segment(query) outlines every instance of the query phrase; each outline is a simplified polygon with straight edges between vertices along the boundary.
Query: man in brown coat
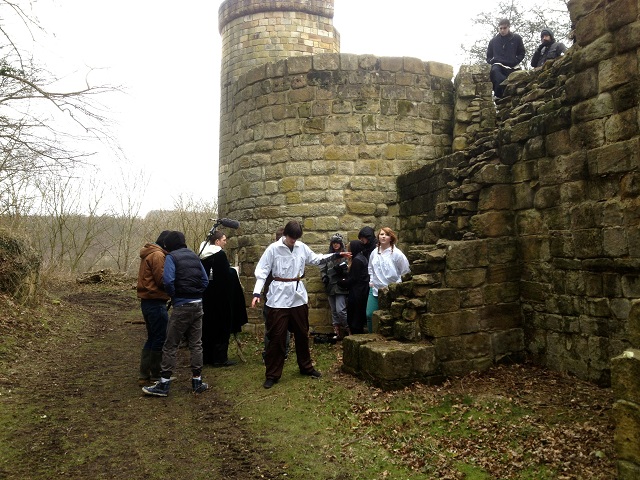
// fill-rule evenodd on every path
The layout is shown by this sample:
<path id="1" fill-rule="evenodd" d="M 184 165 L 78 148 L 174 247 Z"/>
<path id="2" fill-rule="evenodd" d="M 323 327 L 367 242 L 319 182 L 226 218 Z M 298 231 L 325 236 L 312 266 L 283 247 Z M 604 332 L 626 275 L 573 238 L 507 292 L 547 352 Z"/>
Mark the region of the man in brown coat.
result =
<path id="1" fill-rule="evenodd" d="M 142 349 L 140 365 L 139 382 L 142 386 L 152 380 L 157 380 L 160 376 L 160 366 L 162 358 L 162 349 L 165 341 L 168 321 L 167 302 L 170 296 L 163 290 L 163 274 L 166 251 L 164 247 L 164 241 L 169 231 L 162 231 L 155 243 L 147 243 L 140 251 L 141 260 L 139 270 L 137 284 L 137 295 L 140 299 L 142 312 L 147 332 L 147 339 Z"/>

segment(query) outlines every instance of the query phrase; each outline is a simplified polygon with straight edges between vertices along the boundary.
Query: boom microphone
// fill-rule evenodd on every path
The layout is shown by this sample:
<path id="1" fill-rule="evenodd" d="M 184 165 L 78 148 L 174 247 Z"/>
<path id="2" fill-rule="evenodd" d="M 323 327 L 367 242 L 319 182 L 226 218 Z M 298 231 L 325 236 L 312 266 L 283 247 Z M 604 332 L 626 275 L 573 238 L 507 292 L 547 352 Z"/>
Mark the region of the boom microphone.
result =
<path id="1" fill-rule="evenodd" d="M 215 223 L 223 226 L 229 228 L 235 229 L 239 228 L 240 224 L 238 221 L 226 218 L 221 218 L 223 219 L 219 219 L 215 220 Z"/>

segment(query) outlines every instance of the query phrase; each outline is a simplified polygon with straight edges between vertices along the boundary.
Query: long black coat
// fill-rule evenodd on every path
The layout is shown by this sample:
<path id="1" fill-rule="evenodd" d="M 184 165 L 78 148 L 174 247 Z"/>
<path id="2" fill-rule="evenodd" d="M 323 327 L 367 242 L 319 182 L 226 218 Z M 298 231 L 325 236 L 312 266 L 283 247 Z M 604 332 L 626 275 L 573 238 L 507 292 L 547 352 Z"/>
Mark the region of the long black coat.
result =
<path id="1" fill-rule="evenodd" d="M 347 278 L 338 283 L 349 289 L 347 308 L 347 321 L 352 334 L 356 334 L 363 333 L 367 324 L 366 313 L 366 308 L 369 291 L 368 259 L 363 252 L 358 252 L 352 259 Z"/>
<path id="2" fill-rule="evenodd" d="M 203 359 L 205 364 L 224 363 L 227 359 L 227 351 L 230 335 L 241 331 L 241 327 L 248 321 L 243 291 L 236 270 L 231 268 L 224 250 L 220 250 L 216 253 L 203 259 L 202 263 L 209 277 L 209 284 L 203 295 L 203 329 L 202 333 Z"/>

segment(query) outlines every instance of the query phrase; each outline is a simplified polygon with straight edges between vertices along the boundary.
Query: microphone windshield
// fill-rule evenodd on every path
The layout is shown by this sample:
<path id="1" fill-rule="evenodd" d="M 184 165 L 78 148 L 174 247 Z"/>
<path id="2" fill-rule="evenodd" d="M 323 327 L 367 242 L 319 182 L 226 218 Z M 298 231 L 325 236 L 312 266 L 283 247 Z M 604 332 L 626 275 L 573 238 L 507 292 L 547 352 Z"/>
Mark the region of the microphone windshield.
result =
<path id="1" fill-rule="evenodd" d="M 239 228 L 240 224 L 238 221 L 230 219 L 224 218 L 218 220 L 219 223 L 223 226 L 229 228 L 235 229 Z"/>

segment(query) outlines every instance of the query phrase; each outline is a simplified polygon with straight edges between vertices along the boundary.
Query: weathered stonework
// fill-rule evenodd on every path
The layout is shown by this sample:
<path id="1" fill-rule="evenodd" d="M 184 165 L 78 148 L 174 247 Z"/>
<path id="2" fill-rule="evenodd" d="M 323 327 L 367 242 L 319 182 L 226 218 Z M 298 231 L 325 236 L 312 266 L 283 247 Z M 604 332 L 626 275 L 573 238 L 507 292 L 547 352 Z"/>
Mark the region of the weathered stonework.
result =
<path id="1" fill-rule="evenodd" d="M 535 70 L 515 72 L 509 79 L 504 98 L 493 104 L 487 66 L 462 67 L 453 82 L 451 66 L 414 59 L 339 54 L 339 36 L 332 27 L 333 1 L 226 1 L 219 11 L 224 43 L 219 213 L 240 220 L 243 228 L 230 238 L 229 249 L 239 260 L 246 291 L 253 287 L 253 267 L 277 228 L 293 217 L 304 222 L 304 241 L 317 251 L 327 250 L 329 236 L 337 230 L 353 238 L 362 225 L 390 226 L 400 232 L 400 246 L 411 260 L 411 274 L 380 294 L 380 310 L 373 315 L 377 335 L 355 336 L 344 341 L 344 369 L 390 389 L 415 381 L 432 382 L 528 357 L 542 365 L 606 386 L 613 383 L 620 400 L 615 407 L 620 478 L 635 478 L 640 470 L 636 444 L 639 420 L 637 399 L 627 393 L 639 390 L 634 358 L 622 354 L 640 348 L 640 231 L 638 167 L 640 163 L 639 65 L 640 25 L 637 0 L 570 0 L 569 6 L 577 40 L 565 56 Z M 306 278 L 310 299 L 312 329 L 329 326 L 327 302 L 316 269 L 309 268 Z M 258 311 L 250 311 L 252 326 L 263 324 Z"/>

